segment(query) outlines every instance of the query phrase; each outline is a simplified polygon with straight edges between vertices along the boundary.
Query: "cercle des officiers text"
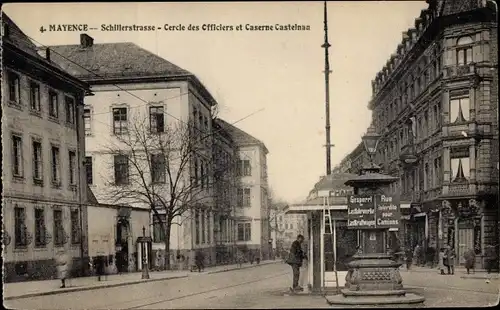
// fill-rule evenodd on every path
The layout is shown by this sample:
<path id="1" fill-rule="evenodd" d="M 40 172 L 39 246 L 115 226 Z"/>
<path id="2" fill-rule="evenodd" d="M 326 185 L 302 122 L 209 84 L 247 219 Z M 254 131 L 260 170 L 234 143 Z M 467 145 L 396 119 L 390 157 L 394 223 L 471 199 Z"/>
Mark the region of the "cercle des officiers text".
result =
<path id="1" fill-rule="evenodd" d="M 72 32 L 93 31 L 116 32 L 141 32 L 156 31 L 179 32 L 194 32 L 198 31 L 209 32 L 221 32 L 240 31 L 253 32 L 292 31 L 310 31 L 311 29 L 310 25 L 306 25 L 293 23 L 287 23 L 283 24 L 279 23 L 269 24 L 252 24 L 248 23 L 244 24 L 220 24 L 215 23 L 209 24 L 166 24 L 160 25 L 126 24 L 102 24 L 98 25 L 82 24 L 51 24 L 40 27 L 40 32 Z"/>

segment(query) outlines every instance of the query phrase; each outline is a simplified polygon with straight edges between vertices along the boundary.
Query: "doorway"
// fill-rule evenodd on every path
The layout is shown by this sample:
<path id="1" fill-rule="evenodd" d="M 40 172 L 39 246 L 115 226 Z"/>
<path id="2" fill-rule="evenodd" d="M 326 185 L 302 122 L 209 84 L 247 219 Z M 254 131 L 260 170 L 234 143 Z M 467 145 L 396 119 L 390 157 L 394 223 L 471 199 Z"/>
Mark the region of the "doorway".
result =
<path id="1" fill-rule="evenodd" d="M 117 223 L 117 229 L 115 246 L 116 250 L 116 266 L 119 273 L 127 272 L 129 268 L 129 250 L 128 245 L 129 227 L 129 223 L 127 219 L 119 219 Z"/>
<path id="2" fill-rule="evenodd" d="M 474 248 L 474 224 L 472 220 L 468 219 L 460 219 L 458 223 L 458 254 L 458 260 L 460 265 L 465 265 L 465 260 L 464 256 L 465 252 Z"/>

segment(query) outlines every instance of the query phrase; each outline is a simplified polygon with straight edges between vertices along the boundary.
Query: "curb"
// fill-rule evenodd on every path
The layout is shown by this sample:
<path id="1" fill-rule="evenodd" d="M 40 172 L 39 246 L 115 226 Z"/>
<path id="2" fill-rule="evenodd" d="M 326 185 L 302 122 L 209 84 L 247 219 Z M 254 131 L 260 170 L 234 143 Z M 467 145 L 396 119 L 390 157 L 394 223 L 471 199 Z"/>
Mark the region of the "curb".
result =
<path id="1" fill-rule="evenodd" d="M 485 276 L 461 276 L 462 279 L 474 279 L 491 280 L 499 280 L 500 278 L 497 276 L 489 276 L 491 277 Z"/>
<path id="2" fill-rule="evenodd" d="M 274 262 L 270 262 L 262 264 L 256 264 L 248 266 L 244 266 L 235 268 L 231 268 L 220 270 L 213 271 L 209 271 L 205 274 L 213 274 L 225 272 L 239 270 L 243 269 L 254 268 L 260 266 L 264 266 L 274 264 L 281 262 L 282 261 L 272 261 Z"/>
<path id="3" fill-rule="evenodd" d="M 143 279 L 120 283 L 107 284 L 95 286 L 72 287 L 62 290 L 56 290 L 44 292 L 28 293 L 28 294 L 13 296 L 4 297 L 4 300 L 8 300 L 21 299 L 33 297 L 60 294 L 82 291 L 96 290 L 104 288 L 110 288 L 130 285 L 144 283 L 162 281 L 166 281 L 175 279 L 186 278 L 189 276 L 187 275 L 183 275 L 181 276 L 175 276 L 166 278 L 150 279 Z"/>

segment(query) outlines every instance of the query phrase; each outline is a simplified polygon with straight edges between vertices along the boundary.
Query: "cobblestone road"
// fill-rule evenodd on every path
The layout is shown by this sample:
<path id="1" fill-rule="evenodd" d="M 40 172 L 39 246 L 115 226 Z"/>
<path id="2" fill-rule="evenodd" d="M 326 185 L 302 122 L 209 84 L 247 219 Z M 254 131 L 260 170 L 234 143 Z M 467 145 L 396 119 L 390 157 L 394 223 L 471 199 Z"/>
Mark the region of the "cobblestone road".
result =
<path id="1" fill-rule="evenodd" d="M 282 264 L 274 264 L 250 269 L 233 271 L 215 274 L 191 274 L 188 278 L 140 284 L 85 292 L 78 292 L 5 301 L 7 307 L 17 309 L 158 309 L 187 308 L 193 309 L 220 308 L 330 308 L 322 296 L 287 296 L 283 294 L 290 285 L 291 279 L 291 271 L 289 266 Z M 459 306 L 482 307 L 498 303 L 499 280 L 494 280 L 487 284 L 485 280 L 469 279 L 461 279 L 460 275 L 450 276 L 441 276 L 436 273 L 413 272 L 402 272 L 406 287 L 415 292 L 423 294 L 426 298 L 425 307 L 454 307 Z"/>

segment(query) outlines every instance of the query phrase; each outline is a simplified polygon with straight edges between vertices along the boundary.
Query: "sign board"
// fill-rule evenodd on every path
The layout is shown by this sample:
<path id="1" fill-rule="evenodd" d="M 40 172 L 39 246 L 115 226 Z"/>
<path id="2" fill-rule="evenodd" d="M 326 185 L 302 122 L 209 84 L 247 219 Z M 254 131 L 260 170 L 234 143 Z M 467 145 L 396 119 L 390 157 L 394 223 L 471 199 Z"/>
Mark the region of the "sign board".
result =
<path id="1" fill-rule="evenodd" d="M 348 195 L 348 219 L 347 224 L 348 228 L 355 229 L 372 229 L 376 227 L 375 210 L 375 202 L 373 196 L 369 195 Z"/>
<path id="2" fill-rule="evenodd" d="M 392 196 L 380 195 L 375 196 L 376 214 L 377 228 L 398 228 L 400 225 L 401 216 L 399 200 L 398 202 L 395 197 Z"/>
<path id="3" fill-rule="evenodd" d="M 347 226 L 351 229 L 372 229 L 377 228 L 384 229 L 399 228 L 401 220 L 401 213 L 399 200 L 393 196 L 383 195 L 350 195 L 348 198 L 348 219 Z"/>

